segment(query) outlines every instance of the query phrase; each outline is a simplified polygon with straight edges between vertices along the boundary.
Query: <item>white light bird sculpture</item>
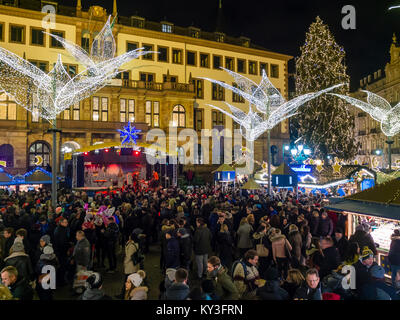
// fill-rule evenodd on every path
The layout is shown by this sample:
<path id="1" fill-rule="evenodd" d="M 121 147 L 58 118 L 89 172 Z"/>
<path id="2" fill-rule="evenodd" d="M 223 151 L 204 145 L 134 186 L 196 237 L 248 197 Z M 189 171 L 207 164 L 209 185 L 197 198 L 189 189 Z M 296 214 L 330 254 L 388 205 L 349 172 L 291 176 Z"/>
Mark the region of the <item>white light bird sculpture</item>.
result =
<path id="1" fill-rule="evenodd" d="M 285 100 L 277 88 L 271 83 L 263 69 L 261 84 L 257 84 L 251 80 L 232 71 L 221 67 L 234 78 L 237 87 L 232 86 L 220 81 L 208 78 L 202 78 L 230 90 L 236 94 L 242 97 L 249 102 L 249 111 L 247 114 L 243 111 L 226 102 L 225 103 L 229 108 L 231 113 L 223 109 L 213 105 L 209 106 L 222 112 L 231 118 L 240 125 L 241 133 L 246 140 L 250 141 L 254 141 L 266 131 L 271 129 L 284 120 L 291 117 L 296 114 L 298 108 L 305 103 L 344 84 L 335 85 L 323 90 L 313 93 L 308 93 L 295 98 L 289 101 Z M 264 114 L 264 119 L 256 112 L 254 111 L 252 106 L 255 106 L 259 113 Z M 245 133 L 242 132 L 245 128 Z"/>
<path id="2" fill-rule="evenodd" d="M 330 94 L 338 97 L 369 114 L 372 118 L 380 123 L 382 132 L 388 137 L 392 137 L 400 132 L 400 103 L 392 108 L 389 102 L 385 99 L 369 91 L 365 90 L 360 91 L 367 93 L 367 102 L 351 97 L 339 94 L 331 93 Z"/>

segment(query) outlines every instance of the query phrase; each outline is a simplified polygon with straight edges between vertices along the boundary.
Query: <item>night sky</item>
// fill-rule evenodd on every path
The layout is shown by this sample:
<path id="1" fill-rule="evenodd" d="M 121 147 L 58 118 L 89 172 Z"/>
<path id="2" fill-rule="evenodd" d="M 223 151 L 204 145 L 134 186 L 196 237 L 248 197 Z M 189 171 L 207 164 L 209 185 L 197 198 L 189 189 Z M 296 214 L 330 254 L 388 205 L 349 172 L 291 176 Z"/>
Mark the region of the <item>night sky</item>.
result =
<path id="1" fill-rule="evenodd" d="M 351 90 L 356 90 L 361 78 L 381 68 L 383 69 L 390 58 L 389 51 L 392 40 L 393 31 L 397 33 L 400 40 L 400 9 L 388 11 L 389 6 L 400 5 L 400 0 L 377 0 L 371 1 L 363 0 L 279 0 L 275 1 L 267 0 L 222 0 L 224 23 L 223 31 L 232 36 L 247 36 L 255 43 L 268 49 L 297 57 L 300 53 L 299 47 L 304 44 L 305 34 L 317 15 L 328 25 L 339 45 L 343 46 L 346 52 L 346 62 L 351 80 Z M 138 15 L 152 21 L 159 21 L 166 20 L 183 27 L 193 25 L 210 32 L 215 31 L 218 11 L 218 0 L 147 0 L 143 1 L 131 0 L 118 0 L 118 13 L 123 16 Z M 344 5 L 353 5 L 356 9 L 356 30 L 344 30 L 340 24 L 344 16 L 341 12 Z M 91 5 L 101 5 L 111 12 L 113 0 L 82 0 L 82 5 L 85 10 Z M 76 6 L 76 0 L 59 0 L 61 4 Z M 289 72 L 294 72 L 294 58 L 289 64 Z"/>

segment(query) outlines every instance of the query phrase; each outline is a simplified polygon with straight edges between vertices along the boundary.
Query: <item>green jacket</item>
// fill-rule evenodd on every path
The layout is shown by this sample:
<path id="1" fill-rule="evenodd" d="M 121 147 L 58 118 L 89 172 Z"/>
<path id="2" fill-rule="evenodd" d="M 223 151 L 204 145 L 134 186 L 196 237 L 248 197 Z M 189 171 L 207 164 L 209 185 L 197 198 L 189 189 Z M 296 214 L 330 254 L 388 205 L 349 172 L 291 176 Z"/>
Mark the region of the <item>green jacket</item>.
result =
<path id="1" fill-rule="evenodd" d="M 222 268 L 218 271 L 217 277 L 213 278 L 210 278 L 213 280 L 216 294 L 221 300 L 238 300 L 239 298 L 239 293 L 231 278 L 227 273 L 227 272 L 224 267 L 220 267 Z"/>

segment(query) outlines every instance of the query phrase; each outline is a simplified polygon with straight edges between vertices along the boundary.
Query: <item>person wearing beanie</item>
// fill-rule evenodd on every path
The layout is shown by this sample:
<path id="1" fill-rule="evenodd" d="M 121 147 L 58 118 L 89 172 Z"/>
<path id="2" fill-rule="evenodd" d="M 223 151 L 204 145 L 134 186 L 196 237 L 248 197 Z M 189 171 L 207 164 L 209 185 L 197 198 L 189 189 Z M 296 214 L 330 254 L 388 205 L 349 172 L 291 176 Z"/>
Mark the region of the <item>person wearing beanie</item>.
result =
<path id="1" fill-rule="evenodd" d="M 86 287 L 87 287 L 83 294 L 77 299 L 79 300 L 112 300 L 112 298 L 107 295 L 102 291 L 103 279 L 102 275 L 97 272 L 95 272 L 87 278 L 86 283 Z"/>
<path id="2" fill-rule="evenodd" d="M 50 289 L 43 289 L 41 283 L 43 279 L 46 275 L 42 273 L 43 267 L 50 265 L 54 267 L 56 271 L 59 266 L 58 260 L 54 252 L 53 248 L 50 243 L 44 247 L 39 259 L 35 266 L 36 280 L 36 291 L 40 300 L 49 301 L 53 300 L 54 290 Z"/>
<path id="3" fill-rule="evenodd" d="M 289 295 L 287 291 L 280 287 L 280 283 L 279 279 L 280 275 L 278 269 L 273 267 L 269 267 L 266 271 L 264 276 L 266 281 L 264 285 L 258 288 L 256 293 L 258 297 L 262 300 L 289 300 Z"/>
<path id="4" fill-rule="evenodd" d="M 33 256 L 32 259 L 32 265 L 35 266 L 38 262 L 40 258 L 40 257 L 43 253 L 43 251 L 44 247 L 49 246 L 47 245 L 52 246 L 51 241 L 51 239 L 49 235 L 45 235 L 40 238 L 38 246 L 37 246 Z"/>
<path id="5" fill-rule="evenodd" d="M 19 276 L 29 281 L 33 280 L 34 274 L 31 262 L 29 255 L 25 253 L 24 246 L 22 242 L 16 241 L 12 246 L 10 250 L 10 255 L 4 259 L 4 266 L 14 266 L 18 271 Z"/>
<path id="6" fill-rule="evenodd" d="M 390 267 L 392 274 L 392 285 L 395 286 L 395 281 L 396 275 L 398 270 L 400 270 L 400 230 L 395 228 L 394 232 L 391 237 L 391 241 L 390 248 L 388 256 L 389 264 L 390 262 Z"/>
<path id="7" fill-rule="evenodd" d="M 364 285 L 368 284 L 372 281 L 371 274 L 370 272 L 372 267 L 377 265 L 377 264 L 374 260 L 374 254 L 372 250 L 368 247 L 366 246 L 362 248 L 360 256 L 358 262 L 354 264 L 354 266 L 356 274 L 356 288 L 357 294 L 360 294 Z"/>
<path id="8" fill-rule="evenodd" d="M 363 286 L 360 295 L 360 300 L 400 300 L 400 297 L 396 294 L 396 290 L 393 286 L 386 284 L 385 279 L 385 269 L 378 265 L 374 265 L 370 270 L 371 278 L 371 282 Z"/>
<path id="9" fill-rule="evenodd" d="M 128 276 L 127 280 L 125 284 L 125 300 L 147 300 L 147 296 L 148 288 L 145 286 L 143 286 L 143 280 L 145 279 L 146 275 L 145 271 L 141 270 L 140 270 L 136 273 L 134 273 Z"/>

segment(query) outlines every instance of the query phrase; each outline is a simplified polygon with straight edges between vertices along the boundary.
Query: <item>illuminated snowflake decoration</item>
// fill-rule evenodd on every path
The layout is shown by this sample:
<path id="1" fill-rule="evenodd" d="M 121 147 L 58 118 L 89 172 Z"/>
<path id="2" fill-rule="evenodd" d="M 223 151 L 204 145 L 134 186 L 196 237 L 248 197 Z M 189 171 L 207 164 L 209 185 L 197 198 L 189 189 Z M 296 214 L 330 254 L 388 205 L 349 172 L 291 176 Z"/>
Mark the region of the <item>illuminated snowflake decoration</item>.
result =
<path id="1" fill-rule="evenodd" d="M 236 86 L 231 86 L 223 82 L 207 78 L 202 78 L 227 89 L 245 99 L 249 104 L 249 111 L 247 114 L 243 111 L 225 102 L 232 112 L 229 112 L 213 105 L 208 105 L 222 112 L 231 118 L 240 125 L 241 135 L 248 141 L 254 141 L 266 131 L 271 129 L 284 120 L 289 118 L 295 115 L 298 108 L 305 103 L 323 94 L 343 85 L 342 83 L 314 93 L 308 93 L 295 98 L 286 102 L 278 89 L 273 86 L 263 69 L 261 84 L 257 84 L 251 80 L 245 77 L 227 69 L 221 68 L 230 74 L 235 80 Z M 252 110 L 254 105 L 257 110 Z M 260 113 L 264 116 L 262 117 L 258 114 Z"/>
<path id="2" fill-rule="evenodd" d="M 367 102 L 358 99 L 343 95 L 339 94 L 330 93 L 330 94 L 338 97 L 369 114 L 376 121 L 380 122 L 382 131 L 387 137 L 392 137 L 400 132 L 400 103 L 392 108 L 389 102 L 383 98 L 369 91 L 361 90 L 367 94 Z"/>
<path id="3" fill-rule="evenodd" d="M 138 129 L 131 125 L 131 122 L 129 122 L 128 126 L 124 126 L 124 129 L 122 130 L 117 129 L 120 133 L 120 137 L 125 139 L 122 141 L 122 145 L 131 143 L 136 144 L 138 138 L 140 137 L 136 134 L 142 131 Z"/>
<path id="4" fill-rule="evenodd" d="M 122 65 L 149 52 L 141 51 L 143 48 L 130 51 L 114 58 L 116 47 L 109 18 L 102 30 L 95 38 L 92 45 L 90 56 L 80 47 L 66 40 L 55 35 L 50 35 L 61 43 L 64 48 L 81 64 L 87 68 L 73 77 L 64 69 L 60 54 L 52 70 L 47 74 L 26 60 L 7 50 L 0 47 L 0 89 L 28 111 L 52 123 L 60 113 L 71 106 L 88 97 L 103 87 L 113 78 L 122 71 L 118 70 Z"/>

